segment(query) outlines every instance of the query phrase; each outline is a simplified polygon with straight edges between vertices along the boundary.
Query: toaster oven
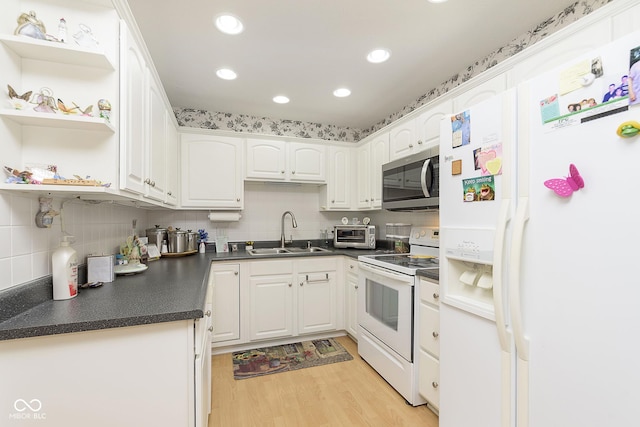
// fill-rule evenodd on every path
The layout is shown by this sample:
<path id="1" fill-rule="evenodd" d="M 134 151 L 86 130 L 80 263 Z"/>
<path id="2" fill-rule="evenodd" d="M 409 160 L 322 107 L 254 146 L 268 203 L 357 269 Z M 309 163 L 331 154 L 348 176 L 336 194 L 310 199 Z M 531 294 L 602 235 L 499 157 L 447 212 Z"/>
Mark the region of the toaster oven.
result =
<path id="1" fill-rule="evenodd" d="M 371 225 L 336 225 L 334 228 L 334 247 L 339 248 L 350 248 L 371 249 L 375 249 L 376 245 L 376 233 L 375 226 Z"/>

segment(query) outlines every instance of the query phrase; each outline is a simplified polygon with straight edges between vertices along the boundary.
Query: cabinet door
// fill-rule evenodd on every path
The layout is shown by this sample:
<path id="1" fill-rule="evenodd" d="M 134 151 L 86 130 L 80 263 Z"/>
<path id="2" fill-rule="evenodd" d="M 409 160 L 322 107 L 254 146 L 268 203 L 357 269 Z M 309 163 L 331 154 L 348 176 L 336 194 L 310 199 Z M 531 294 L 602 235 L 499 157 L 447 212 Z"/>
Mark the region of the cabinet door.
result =
<path id="1" fill-rule="evenodd" d="M 304 334 L 327 331 L 331 331 L 336 329 L 336 286 L 336 271 L 326 272 L 318 272 L 298 274 L 298 334 Z"/>
<path id="2" fill-rule="evenodd" d="M 287 178 L 286 167 L 286 144 L 284 141 L 260 139 L 250 139 L 246 139 L 246 178 L 251 179 L 266 180 L 283 181 Z"/>
<path id="3" fill-rule="evenodd" d="M 372 170 L 371 163 L 371 143 L 369 142 L 357 148 L 356 152 L 357 160 L 356 162 L 357 166 L 357 209 L 369 209 L 371 206 L 371 192 L 372 184 L 370 175 Z"/>
<path id="4" fill-rule="evenodd" d="M 147 128 L 148 130 L 148 163 L 145 176 L 146 190 L 145 195 L 150 198 L 163 202 L 165 200 L 166 178 L 166 155 L 167 145 L 166 140 L 167 136 L 166 111 L 167 109 L 159 86 L 153 77 L 150 74 L 147 79 L 149 83 L 148 114 Z"/>
<path id="5" fill-rule="evenodd" d="M 326 182 L 326 170 L 325 166 L 326 156 L 326 146 L 304 143 L 292 142 L 289 145 L 289 178 L 291 181 L 308 182 Z"/>
<path id="6" fill-rule="evenodd" d="M 331 146 L 329 149 L 329 155 L 327 185 L 327 192 L 326 209 L 344 210 L 351 208 L 352 178 L 352 147 L 345 147 Z"/>
<path id="7" fill-rule="evenodd" d="M 390 160 L 395 160 L 414 153 L 418 151 L 418 147 L 416 135 L 416 127 L 415 120 L 408 120 L 404 122 L 396 125 L 389 131 L 389 148 L 390 154 L 389 156 Z"/>
<path id="8" fill-rule="evenodd" d="M 346 282 L 346 330 L 356 341 L 358 336 L 357 309 L 358 276 L 358 265 L 356 260 L 349 260 L 346 264 L 345 280 Z"/>
<path id="9" fill-rule="evenodd" d="M 243 203 L 244 182 L 242 176 L 243 154 L 243 140 L 239 138 L 225 137 L 203 134 L 183 134 L 181 138 L 181 166 L 182 180 L 181 193 L 182 207 L 195 207 L 227 209 L 242 209 Z"/>
<path id="10" fill-rule="evenodd" d="M 505 72 L 496 76 L 476 86 L 470 88 L 464 92 L 459 94 L 453 101 L 453 107 L 455 114 L 482 101 L 493 97 L 503 92 L 507 89 L 507 77 Z"/>
<path id="11" fill-rule="evenodd" d="M 176 206 L 178 203 L 178 157 L 178 132 L 177 128 L 173 122 L 172 117 L 173 113 L 170 111 L 166 111 L 166 144 L 167 144 L 165 168 L 166 168 L 166 186 L 165 203 L 172 206 Z"/>
<path id="12" fill-rule="evenodd" d="M 419 373 L 418 388 L 419 394 L 423 397 L 432 405 L 439 410 L 439 361 L 420 348 L 419 355 Z"/>
<path id="13" fill-rule="evenodd" d="M 213 329 L 212 342 L 218 342 L 236 340 L 240 339 L 240 266 L 237 264 L 225 264 L 213 263 L 211 267 L 209 279 L 213 290 L 213 306 L 212 310 L 213 320 Z"/>
<path id="14" fill-rule="evenodd" d="M 146 139 L 145 127 L 147 122 L 145 118 L 147 93 L 147 82 L 146 63 L 142 54 L 126 25 L 121 25 L 121 39 L 124 46 L 121 55 L 121 79 L 124 83 L 121 87 L 121 125 L 124 130 L 122 134 L 120 158 L 121 168 L 120 184 L 122 189 L 128 190 L 140 194 L 145 194 L 145 167 L 147 148 L 145 143 Z"/>
<path id="15" fill-rule="evenodd" d="M 441 119 L 449 115 L 453 112 L 453 104 L 451 100 L 445 100 L 430 108 L 429 108 L 417 117 L 416 122 L 416 128 L 418 151 L 421 151 L 427 148 L 439 146 L 439 140 Z"/>
<path id="16" fill-rule="evenodd" d="M 273 276 L 252 276 L 249 280 L 249 309 L 250 317 L 249 322 L 250 340 L 259 340 L 282 337 L 292 336 L 294 332 L 293 327 L 293 275 L 275 275 Z"/>
<path id="17" fill-rule="evenodd" d="M 430 305 L 421 300 L 419 309 L 420 327 L 420 335 L 419 340 L 420 344 L 420 348 L 426 351 L 435 357 L 439 359 L 439 335 L 440 331 L 439 324 L 439 312 L 437 308 Z"/>
<path id="18" fill-rule="evenodd" d="M 382 165 L 390 161 L 389 158 L 389 133 L 385 133 L 380 135 L 371 141 L 371 170 L 370 174 L 371 184 L 371 207 L 374 209 L 381 209 L 382 203 Z"/>

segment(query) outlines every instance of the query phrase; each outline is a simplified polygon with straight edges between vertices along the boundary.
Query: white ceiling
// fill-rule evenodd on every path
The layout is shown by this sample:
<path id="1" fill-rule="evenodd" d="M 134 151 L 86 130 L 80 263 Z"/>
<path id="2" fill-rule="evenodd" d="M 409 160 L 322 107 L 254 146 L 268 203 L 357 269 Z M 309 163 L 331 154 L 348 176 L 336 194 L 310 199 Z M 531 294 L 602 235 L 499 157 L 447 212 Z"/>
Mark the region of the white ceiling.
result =
<path id="1" fill-rule="evenodd" d="M 149 0 L 128 0 L 159 74 L 172 106 L 325 124 L 365 129 L 398 111 L 452 76 L 563 10 L 566 0 L 450 0 L 442 5 L 422 0 L 183 0 L 176 2 Z M 245 26 L 244 32 L 235 36 L 222 34 L 213 26 L 213 18 L 223 12 L 229 12 L 241 18 Z M 365 58 L 368 50 L 386 46 L 392 53 L 390 60 L 382 64 L 369 64 Z M 239 74 L 235 81 L 226 81 L 215 77 L 215 70 L 228 66 Z M 346 98 L 335 98 L 332 91 L 343 86 L 350 88 L 353 94 Z M 272 97 L 279 94 L 287 95 L 292 101 L 284 105 L 272 103 Z"/>

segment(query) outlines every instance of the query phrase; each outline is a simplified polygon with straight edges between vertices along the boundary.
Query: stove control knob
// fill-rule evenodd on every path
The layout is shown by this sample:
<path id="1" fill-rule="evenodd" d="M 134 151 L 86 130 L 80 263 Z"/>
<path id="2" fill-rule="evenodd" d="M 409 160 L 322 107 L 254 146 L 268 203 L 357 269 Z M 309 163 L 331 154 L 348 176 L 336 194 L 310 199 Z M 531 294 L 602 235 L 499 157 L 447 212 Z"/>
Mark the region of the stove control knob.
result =
<path id="1" fill-rule="evenodd" d="M 420 232 L 420 236 L 422 237 L 426 235 L 426 230 L 422 229 Z"/>
<path id="2" fill-rule="evenodd" d="M 417 239 L 421 238 L 420 237 L 420 234 L 421 233 L 417 232 L 414 237 Z"/>

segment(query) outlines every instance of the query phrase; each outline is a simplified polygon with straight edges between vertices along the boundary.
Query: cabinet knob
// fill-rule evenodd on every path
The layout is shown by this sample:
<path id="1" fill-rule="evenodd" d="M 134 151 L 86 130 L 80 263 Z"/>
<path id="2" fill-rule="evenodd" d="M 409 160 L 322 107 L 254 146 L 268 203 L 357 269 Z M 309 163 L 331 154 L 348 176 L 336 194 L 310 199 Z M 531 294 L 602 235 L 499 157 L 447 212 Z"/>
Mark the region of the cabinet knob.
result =
<path id="1" fill-rule="evenodd" d="M 286 172 L 283 170 L 281 170 L 281 174 L 284 174 Z"/>
<path id="2" fill-rule="evenodd" d="M 305 282 L 300 282 L 299 286 L 300 285 L 302 287 L 304 283 Z"/>
<path id="3" fill-rule="evenodd" d="M 437 300 L 438 298 L 439 300 L 439 294 L 437 293 L 433 293 L 433 298 Z"/>
<path id="4" fill-rule="evenodd" d="M 288 286 L 291 287 L 292 287 L 292 283 L 289 283 Z"/>
<path id="5" fill-rule="evenodd" d="M 213 332 L 213 326 L 210 326 L 208 329 L 209 332 Z"/>
<path id="6" fill-rule="evenodd" d="M 436 381 L 432 382 L 432 387 L 435 389 L 437 389 L 439 385 L 438 382 L 434 382 Z"/>
<path id="7" fill-rule="evenodd" d="M 358 289 L 358 285 L 355 285 L 354 289 L 355 287 L 356 291 Z"/>
<path id="8" fill-rule="evenodd" d="M 439 333 L 437 331 L 433 331 L 432 334 L 432 335 L 434 338 L 438 338 L 439 337 Z"/>
<path id="9" fill-rule="evenodd" d="M 295 174 L 295 170 L 291 172 L 293 173 L 292 174 L 294 175 Z"/>
<path id="10" fill-rule="evenodd" d="M 408 146 L 410 147 L 408 148 L 413 148 L 413 144 L 410 143 Z"/>
<path id="11" fill-rule="evenodd" d="M 210 317 L 211 317 L 212 313 L 211 310 L 208 310 L 205 312 L 205 316 Z"/>
<path id="12" fill-rule="evenodd" d="M 239 202 L 240 202 L 240 198 L 237 198 L 236 201 Z"/>
<path id="13" fill-rule="evenodd" d="M 238 271 L 235 271 L 234 274 L 235 275 L 237 276 L 239 273 Z"/>
<path id="14" fill-rule="evenodd" d="M 150 179 L 148 178 L 144 180 L 145 185 L 146 184 L 150 184 Z"/>
<path id="15" fill-rule="evenodd" d="M 334 204 L 335 202 L 335 200 L 331 200 L 331 203 Z"/>
<path id="16" fill-rule="evenodd" d="M 155 187 L 156 184 L 155 181 L 151 181 L 151 186 L 154 187 Z"/>
<path id="17" fill-rule="evenodd" d="M 171 196 L 173 194 L 171 193 L 173 192 L 169 191 L 168 190 L 167 195 Z"/>
<path id="18" fill-rule="evenodd" d="M 354 265 L 349 265 L 349 268 L 352 269 L 354 268 Z"/>
<path id="19" fill-rule="evenodd" d="M 418 140 L 417 143 L 420 145 L 423 143 L 422 140 Z"/>

